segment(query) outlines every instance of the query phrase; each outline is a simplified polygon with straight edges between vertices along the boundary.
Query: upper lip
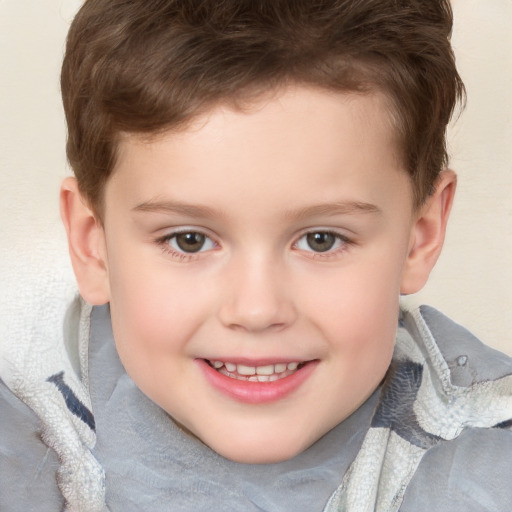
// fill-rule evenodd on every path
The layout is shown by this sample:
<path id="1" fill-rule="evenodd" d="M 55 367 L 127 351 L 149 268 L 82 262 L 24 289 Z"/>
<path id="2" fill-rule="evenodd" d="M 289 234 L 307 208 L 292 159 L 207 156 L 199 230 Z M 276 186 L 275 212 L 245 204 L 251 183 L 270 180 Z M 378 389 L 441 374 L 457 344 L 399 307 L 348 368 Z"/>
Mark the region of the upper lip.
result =
<path id="1" fill-rule="evenodd" d="M 209 357 L 201 358 L 211 362 L 218 361 L 226 363 L 239 364 L 251 367 L 265 366 L 269 365 L 282 364 L 286 364 L 294 362 L 301 363 L 312 361 L 314 359 L 308 358 L 279 357 L 273 358 L 259 358 L 257 359 L 241 357 L 234 357 L 232 356 L 224 358 L 225 357 Z"/>

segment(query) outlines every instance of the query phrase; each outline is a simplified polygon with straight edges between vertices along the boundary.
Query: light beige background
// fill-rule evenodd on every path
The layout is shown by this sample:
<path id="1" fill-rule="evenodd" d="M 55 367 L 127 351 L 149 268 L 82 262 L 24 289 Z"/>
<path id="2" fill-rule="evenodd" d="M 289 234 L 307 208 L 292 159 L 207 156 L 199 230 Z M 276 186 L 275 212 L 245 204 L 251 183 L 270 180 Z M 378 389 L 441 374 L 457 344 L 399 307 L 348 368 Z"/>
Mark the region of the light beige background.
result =
<path id="1" fill-rule="evenodd" d="M 453 41 L 460 70 L 468 90 L 468 108 L 450 132 L 451 165 L 459 173 L 459 188 L 444 252 L 426 289 L 412 300 L 434 305 L 471 330 L 488 343 L 512 354 L 512 15 L 512 0 L 453 0 L 456 23 Z M 59 94 L 58 77 L 66 31 L 73 14 L 81 3 L 77 0 L 0 0 L 0 188 L 2 199 L 0 210 L 0 280 L 3 298 L 1 316 L 18 314 L 31 289 L 42 288 L 50 273 L 59 272 L 65 284 L 73 281 L 66 255 L 66 245 L 58 214 L 57 201 L 59 182 L 67 173 L 64 153 L 65 129 Z"/>

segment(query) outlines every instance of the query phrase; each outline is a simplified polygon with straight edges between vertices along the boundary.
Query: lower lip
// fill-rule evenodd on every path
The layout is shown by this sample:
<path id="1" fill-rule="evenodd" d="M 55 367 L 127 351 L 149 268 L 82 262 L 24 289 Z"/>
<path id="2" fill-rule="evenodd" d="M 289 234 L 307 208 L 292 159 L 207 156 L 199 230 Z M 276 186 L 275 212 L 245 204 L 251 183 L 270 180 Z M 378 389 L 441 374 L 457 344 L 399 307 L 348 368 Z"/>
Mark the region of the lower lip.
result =
<path id="1" fill-rule="evenodd" d="M 317 365 L 318 361 L 312 361 L 307 363 L 303 367 L 287 377 L 271 382 L 256 382 L 240 380 L 228 377 L 222 374 L 213 368 L 203 359 L 195 359 L 209 383 L 216 389 L 231 398 L 244 403 L 257 404 L 273 402 L 280 400 L 299 388 L 312 373 Z"/>

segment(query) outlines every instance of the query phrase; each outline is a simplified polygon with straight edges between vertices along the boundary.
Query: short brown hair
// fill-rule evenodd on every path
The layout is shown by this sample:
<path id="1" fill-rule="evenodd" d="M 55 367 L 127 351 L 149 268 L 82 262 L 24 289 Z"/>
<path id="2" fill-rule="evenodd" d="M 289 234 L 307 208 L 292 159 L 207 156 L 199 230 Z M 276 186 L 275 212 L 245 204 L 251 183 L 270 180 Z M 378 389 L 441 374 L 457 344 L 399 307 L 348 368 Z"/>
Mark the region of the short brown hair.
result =
<path id="1" fill-rule="evenodd" d="M 121 133 L 153 134 L 178 127 L 220 102 L 231 101 L 235 104 L 256 94 L 289 83 L 307 84 L 340 91 L 382 91 L 388 98 L 403 164 L 411 176 L 416 206 L 420 205 L 432 190 L 439 172 L 447 165 L 445 133 L 456 103 L 464 97 L 464 87 L 457 72 L 451 47 L 452 13 L 448 0 L 87 0 L 75 17 L 69 32 L 61 79 L 63 100 L 68 126 L 67 154 L 82 192 L 97 213 L 101 212 L 103 189 L 115 165 L 117 144 Z"/>

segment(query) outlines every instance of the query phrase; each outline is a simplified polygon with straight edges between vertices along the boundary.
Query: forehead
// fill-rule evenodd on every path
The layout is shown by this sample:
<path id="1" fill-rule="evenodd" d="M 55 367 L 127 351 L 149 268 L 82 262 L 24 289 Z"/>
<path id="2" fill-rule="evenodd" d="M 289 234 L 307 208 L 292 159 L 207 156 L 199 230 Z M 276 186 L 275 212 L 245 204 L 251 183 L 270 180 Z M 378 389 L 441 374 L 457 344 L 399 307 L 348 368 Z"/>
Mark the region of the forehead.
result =
<path id="1" fill-rule="evenodd" d="M 349 117 L 367 127 L 376 123 L 390 142 L 397 140 L 395 112 L 393 104 L 388 95 L 376 88 L 362 92 L 349 90 L 342 91 L 298 83 L 256 90 L 248 88 L 235 97 L 225 98 L 205 107 L 192 115 L 181 124 L 158 133 L 149 135 L 127 134 L 120 142 L 147 143 L 157 142 L 172 134 L 176 139 L 189 138 L 195 133 L 205 133 L 219 128 L 223 124 L 229 124 L 235 117 L 241 128 L 242 123 L 249 128 L 259 129 L 258 121 L 266 116 L 265 122 L 270 119 L 278 120 L 277 130 L 280 122 L 285 123 L 292 119 L 297 128 L 304 130 L 309 127 L 309 135 L 321 134 L 318 128 L 327 126 L 338 121 L 342 123 Z M 267 130 L 273 130 L 273 125 L 266 124 Z"/>
<path id="2" fill-rule="evenodd" d="M 236 192 L 236 201 L 255 200 L 251 192 L 262 192 L 257 186 L 267 186 L 265 195 L 271 197 L 277 191 L 289 200 L 309 194 L 315 190 L 326 198 L 335 193 L 348 194 L 348 188 L 358 181 L 357 176 L 365 177 L 365 183 L 371 185 L 367 191 L 368 199 L 376 200 L 381 190 L 381 183 L 405 176 L 398 155 L 393 126 L 385 96 L 378 93 L 367 94 L 341 93 L 306 87 L 289 87 L 263 96 L 237 107 L 226 104 L 217 105 L 207 113 L 195 118 L 184 128 L 148 138 L 132 135 L 125 136 L 120 144 L 116 169 L 107 187 L 116 183 L 140 203 L 160 196 L 181 194 L 198 197 L 202 195 L 207 201 L 214 189 L 218 195 L 223 189 L 228 193 Z M 335 184 L 337 191 L 331 190 Z"/>

